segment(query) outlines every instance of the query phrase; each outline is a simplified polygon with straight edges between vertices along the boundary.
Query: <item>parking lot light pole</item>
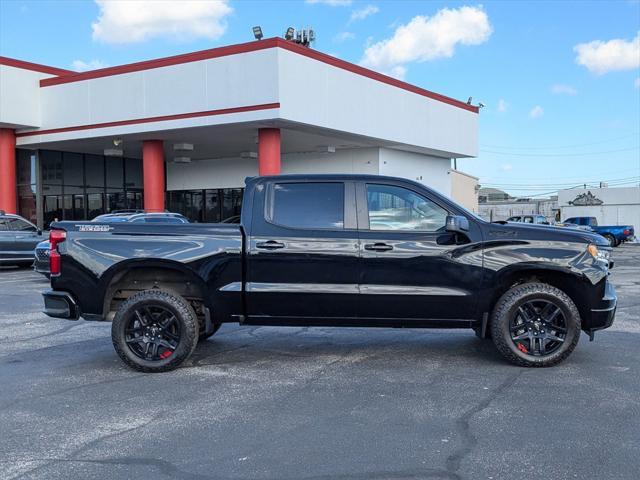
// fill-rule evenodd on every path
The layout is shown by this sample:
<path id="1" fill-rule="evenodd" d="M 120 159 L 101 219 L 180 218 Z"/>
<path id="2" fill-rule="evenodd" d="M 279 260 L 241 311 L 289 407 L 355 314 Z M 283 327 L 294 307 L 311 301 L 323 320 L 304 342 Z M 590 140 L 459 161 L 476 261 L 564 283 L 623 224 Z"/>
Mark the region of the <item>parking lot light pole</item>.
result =
<path id="1" fill-rule="evenodd" d="M 143 176 L 144 198 L 144 209 L 148 212 L 163 212 L 165 209 L 165 176 L 164 149 L 162 140 L 147 140 L 143 142 Z"/>
<path id="2" fill-rule="evenodd" d="M 17 213 L 17 192 L 16 169 L 16 162 L 15 151 L 16 145 L 15 130 L 6 128 L 0 128 L 0 210 L 4 210 L 8 213 Z"/>

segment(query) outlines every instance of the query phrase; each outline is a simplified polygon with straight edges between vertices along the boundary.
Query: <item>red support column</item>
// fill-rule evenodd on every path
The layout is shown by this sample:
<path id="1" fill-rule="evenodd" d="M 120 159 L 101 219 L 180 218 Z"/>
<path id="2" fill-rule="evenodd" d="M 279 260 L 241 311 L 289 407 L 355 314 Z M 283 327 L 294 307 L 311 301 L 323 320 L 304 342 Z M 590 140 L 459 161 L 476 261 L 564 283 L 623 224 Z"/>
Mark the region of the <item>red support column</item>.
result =
<path id="1" fill-rule="evenodd" d="M 165 210 L 165 176 L 164 153 L 163 141 L 159 140 L 147 140 L 143 142 L 143 175 L 144 209 L 148 212 L 161 212 Z"/>
<path id="2" fill-rule="evenodd" d="M 0 210 L 4 210 L 8 213 L 17 213 L 17 192 L 16 161 L 15 152 L 16 144 L 15 133 L 13 129 L 4 128 L 0 128 Z"/>
<path id="3" fill-rule="evenodd" d="M 272 175 L 277 175 L 281 173 L 281 146 L 280 129 L 276 128 L 261 128 L 258 132 L 258 150 L 259 176 Z"/>

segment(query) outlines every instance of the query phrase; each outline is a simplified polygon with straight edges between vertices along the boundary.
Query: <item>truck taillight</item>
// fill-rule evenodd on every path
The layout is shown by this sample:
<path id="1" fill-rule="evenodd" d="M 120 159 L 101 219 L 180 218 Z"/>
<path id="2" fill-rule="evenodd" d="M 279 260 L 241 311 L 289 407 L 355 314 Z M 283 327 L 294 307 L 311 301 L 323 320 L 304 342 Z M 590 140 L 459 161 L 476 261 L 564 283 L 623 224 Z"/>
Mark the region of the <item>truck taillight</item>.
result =
<path id="1" fill-rule="evenodd" d="M 629 229 L 625 229 L 623 232 L 623 233 L 625 236 L 629 236 L 631 232 L 630 231 Z"/>
<path id="2" fill-rule="evenodd" d="M 66 240 L 66 232 L 62 230 L 51 230 L 49 235 L 50 247 L 50 253 L 49 257 L 50 267 L 50 276 L 59 276 L 61 271 L 61 257 L 57 249 L 58 245 Z"/>

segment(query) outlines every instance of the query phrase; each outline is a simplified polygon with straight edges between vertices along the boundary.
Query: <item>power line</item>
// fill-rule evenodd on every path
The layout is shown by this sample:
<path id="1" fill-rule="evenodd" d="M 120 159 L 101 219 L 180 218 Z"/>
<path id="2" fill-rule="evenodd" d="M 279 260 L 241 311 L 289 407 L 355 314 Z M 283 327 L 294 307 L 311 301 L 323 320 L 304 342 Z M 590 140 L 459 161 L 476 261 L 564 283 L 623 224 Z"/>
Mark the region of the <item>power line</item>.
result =
<path id="1" fill-rule="evenodd" d="M 576 153 L 537 153 L 515 152 L 503 152 L 488 150 L 480 150 L 480 153 L 489 153 L 499 155 L 511 156 L 516 157 L 520 156 L 525 157 L 576 157 L 606 154 L 639 150 L 640 147 L 636 146 L 636 147 L 622 149 L 603 151 L 592 152 Z"/>
<path id="2" fill-rule="evenodd" d="M 609 139 L 585 143 L 569 145 L 553 146 L 549 147 L 539 146 L 509 146 L 499 145 L 485 144 L 481 144 L 481 146 L 485 147 L 501 149 L 532 150 L 546 150 L 555 149 L 576 148 L 606 143 L 632 137 L 638 137 L 640 133 L 635 134 L 631 134 L 613 138 Z"/>
<path id="3" fill-rule="evenodd" d="M 498 186 L 515 188 L 517 187 L 530 188 L 536 186 L 542 186 L 543 188 L 562 187 L 575 184 L 577 182 L 549 183 L 544 183 L 532 184 L 531 182 L 525 183 L 518 183 L 482 182 L 481 183 L 486 186 Z M 610 183 L 614 183 L 624 181 L 630 181 L 634 182 L 640 180 L 640 176 L 631 176 L 622 178 L 603 180 L 589 180 L 583 181 L 579 184 L 591 184 L 603 182 Z"/>

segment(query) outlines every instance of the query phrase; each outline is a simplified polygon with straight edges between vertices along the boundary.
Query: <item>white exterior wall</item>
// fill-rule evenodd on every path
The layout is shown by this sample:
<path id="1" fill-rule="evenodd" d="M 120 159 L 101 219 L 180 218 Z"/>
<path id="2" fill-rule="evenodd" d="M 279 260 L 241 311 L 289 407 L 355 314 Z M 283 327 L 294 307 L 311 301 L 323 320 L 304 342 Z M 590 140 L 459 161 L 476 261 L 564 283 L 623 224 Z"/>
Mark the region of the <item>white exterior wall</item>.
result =
<path id="1" fill-rule="evenodd" d="M 174 115 L 274 103 L 278 103 L 277 48 L 252 52 L 91 79 L 49 86 L 41 88 L 42 119 L 41 126 L 44 130 Z M 42 142 L 152 131 L 278 118 L 278 109 L 199 117 L 85 130 L 77 130 L 40 136 L 36 135 L 18 139 L 19 146 Z"/>
<path id="2" fill-rule="evenodd" d="M 330 173 L 387 175 L 416 180 L 450 197 L 449 160 L 412 153 L 387 149 L 370 148 L 338 150 L 334 153 L 312 153 L 286 154 L 282 156 L 282 174 L 317 174 Z M 243 187 L 246 176 L 254 176 L 258 174 L 258 159 L 224 158 L 223 159 L 197 160 L 187 164 L 168 163 L 167 168 L 167 190 L 172 190 Z"/>
<path id="3" fill-rule="evenodd" d="M 563 190 L 559 192 L 559 205 L 561 209 L 562 219 L 579 216 L 595 217 L 600 225 L 633 225 L 636 230 L 640 229 L 640 187 L 631 187 L 627 188 L 603 188 Z M 578 196 L 589 192 L 602 201 L 603 205 L 589 206 L 575 206 L 568 204 Z"/>
<path id="4" fill-rule="evenodd" d="M 37 127 L 41 125 L 40 97 L 40 90 L 39 81 L 44 78 L 52 77 L 52 75 L 25 69 L 0 64 L 0 124 L 5 124 L 23 127 Z"/>
<path id="5" fill-rule="evenodd" d="M 384 148 L 380 148 L 380 163 L 379 174 L 383 175 L 401 177 L 417 181 L 447 196 L 451 196 L 451 186 L 450 177 L 448 173 L 451 165 L 451 160 L 447 158 L 435 157 L 409 152 Z"/>
<path id="6" fill-rule="evenodd" d="M 226 158 L 222 159 L 199 160 L 186 164 L 167 163 L 167 190 L 222 188 L 232 188 L 243 187 L 245 177 L 258 175 L 258 160 L 254 158 Z M 378 164 L 379 148 L 368 148 L 364 149 L 348 149 L 326 154 L 314 153 L 284 154 L 281 161 L 282 174 L 358 173 L 363 174 L 378 174 Z"/>
<path id="7" fill-rule="evenodd" d="M 474 213 L 478 213 L 478 178 L 457 170 L 449 170 L 451 186 L 451 197 L 453 200 Z"/>
<path id="8" fill-rule="evenodd" d="M 478 156 L 478 114 L 473 112 L 347 71 L 286 50 L 279 50 L 279 65 L 281 116 L 290 120 L 358 134 L 389 141 L 452 153 L 451 157 Z"/>

